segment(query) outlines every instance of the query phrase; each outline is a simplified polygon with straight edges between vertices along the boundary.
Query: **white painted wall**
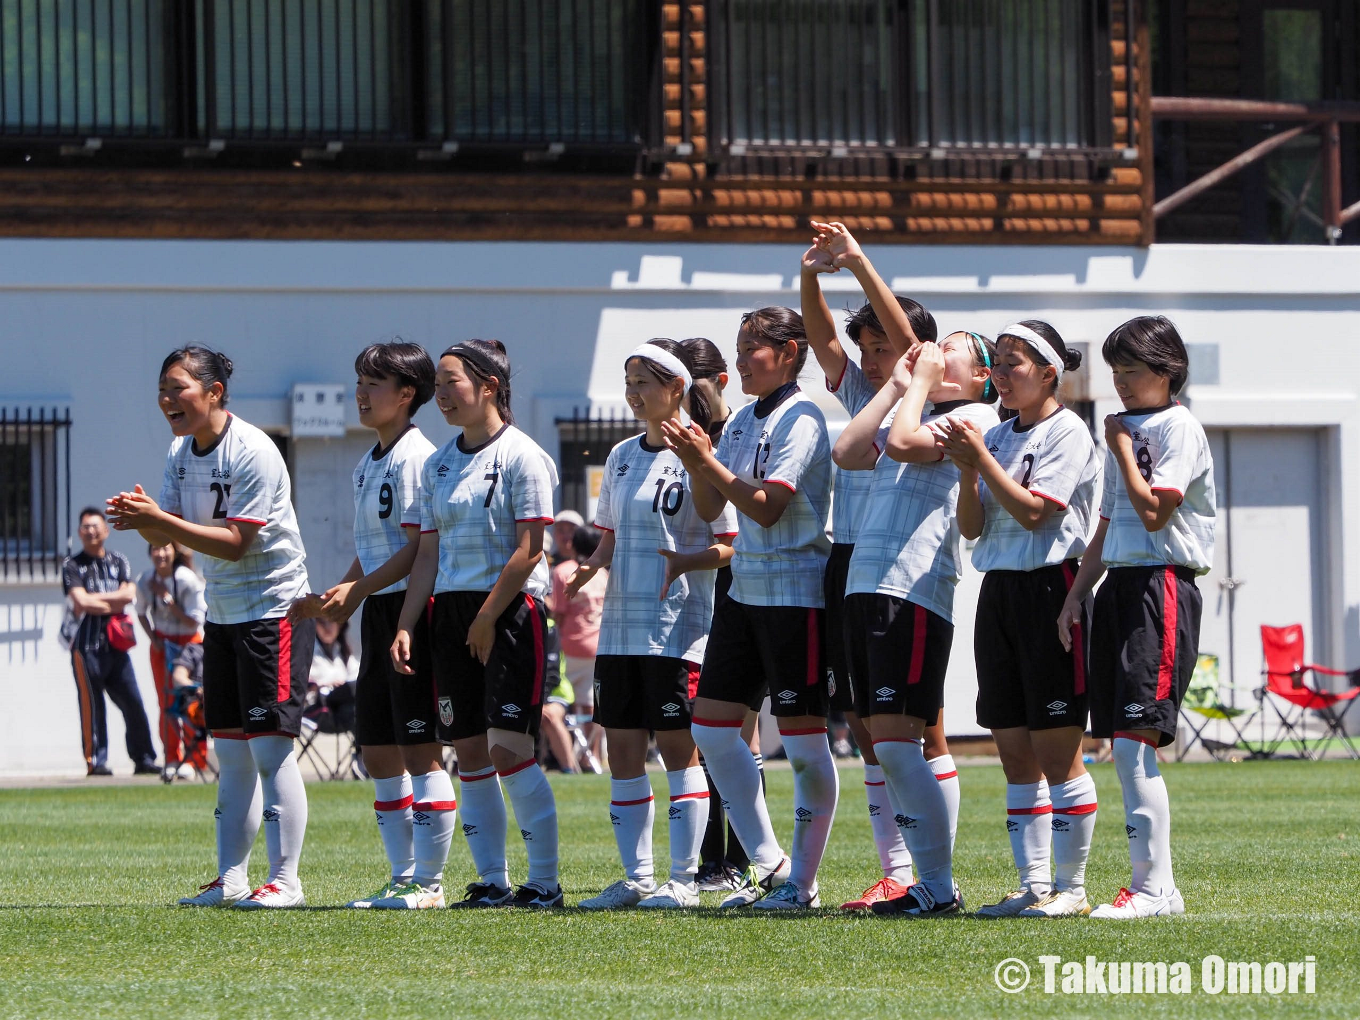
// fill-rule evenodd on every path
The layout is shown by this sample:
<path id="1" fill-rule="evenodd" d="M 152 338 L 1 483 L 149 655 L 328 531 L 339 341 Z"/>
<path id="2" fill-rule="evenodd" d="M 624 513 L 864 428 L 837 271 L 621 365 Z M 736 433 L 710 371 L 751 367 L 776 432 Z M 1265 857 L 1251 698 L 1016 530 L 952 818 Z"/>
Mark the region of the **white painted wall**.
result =
<path id="1" fill-rule="evenodd" d="M 622 356 L 645 337 L 707 335 L 730 351 L 739 313 L 767 303 L 795 304 L 799 250 L 780 246 L 673 244 L 197 242 L 65 240 L 0 240 L 0 320 L 4 327 L 0 404 L 71 406 L 75 507 L 138 481 L 158 487 L 169 434 L 154 404 L 157 369 L 166 351 L 190 339 L 222 348 L 236 361 L 232 409 L 261 427 L 285 429 L 292 382 L 350 382 L 353 355 L 368 342 L 398 334 L 437 351 L 454 340 L 478 336 L 504 339 L 514 361 L 515 406 L 522 425 L 551 451 L 557 446 L 553 419 L 577 406 L 619 406 Z M 912 294 L 933 310 L 943 330 L 970 328 L 990 333 L 1019 317 L 1051 320 L 1069 340 L 1092 342 L 1094 393 L 1100 415 L 1118 407 L 1098 356 L 1099 343 L 1112 327 L 1138 313 L 1163 312 L 1176 320 L 1188 342 L 1218 346 L 1219 383 L 1192 385 L 1186 396 L 1207 427 L 1311 427 L 1327 429 L 1328 565 L 1325 646 L 1310 637 L 1318 660 L 1360 665 L 1360 510 L 1360 474 L 1342 469 L 1360 455 L 1360 249 L 1158 245 L 1146 251 L 1117 248 L 879 246 L 870 252 L 898 292 Z M 75 693 L 65 656 L 55 644 L 57 595 L 0 586 L 0 773 L 79 771 Z M 327 583 L 345 567 L 349 462 L 366 438 L 357 430 L 343 440 L 299 441 L 297 502 L 316 584 Z M 973 731 L 970 618 L 977 577 L 962 583 L 947 716 L 950 732 Z M 848 274 L 828 279 L 833 307 L 856 307 L 863 300 Z M 111 543 L 141 566 L 145 554 L 136 539 L 116 535 Z M 449 433 L 428 409 L 418 421 L 437 442 Z M 821 393 L 830 420 L 844 418 L 833 399 Z M 123 766 L 120 733 L 112 738 L 115 762 Z"/>

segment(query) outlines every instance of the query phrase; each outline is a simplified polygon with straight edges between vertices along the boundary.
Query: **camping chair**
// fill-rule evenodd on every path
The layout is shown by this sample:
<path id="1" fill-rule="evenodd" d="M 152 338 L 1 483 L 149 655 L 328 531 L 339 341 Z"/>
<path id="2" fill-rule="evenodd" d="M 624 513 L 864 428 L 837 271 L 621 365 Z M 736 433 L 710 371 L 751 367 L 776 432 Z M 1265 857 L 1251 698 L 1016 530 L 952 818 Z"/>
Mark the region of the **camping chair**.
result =
<path id="1" fill-rule="evenodd" d="M 1217 761 L 1231 760 L 1235 751 L 1244 746 L 1250 748 L 1243 731 L 1261 709 L 1258 703 L 1255 711 L 1243 721 L 1242 716 L 1248 715 L 1248 709 L 1236 707 L 1237 695 L 1247 693 L 1230 684 L 1224 686 L 1221 679 L 1218 655 L 1200 654 L 1181 707 L 1181 720 L 1191 732 L 1187 739 L 1179 741 L 1175 761 L 1182 761 L 1197 742 Z"/>
<path id="2" fill-rule="evenodd" d="M 1263 700 L 1268 700 L 1281 723 L 1267 753 L 1273 754 L 1286 742 L 1292 743 L 1302 757 L 1323 758 L 1332 740 L 1338 740 L 1352 758 L 1360 758 L 1353 740 L 1344 729 L 1345 716 L 1360 693 L 1360 671 L 1346 672 L 1306 662 L 1303 628 L 1298 623 L 1284 627 L 1261 626 L 1265 682 L 1259 693 Z M 1304 682 L 1304 674 L 1348 677 L 1352 685 L 1348 690 L 1338 693 L 1310 686 Z M 1304 728 L 1310 712 L 1321 722 L 1324 730 L 1321 736 L 1310 739 Z"/>
<path id="3" fill-rule="evenodd" d="M 215 781 L 219 773 L 208 754 L 202 752 L 208 747 L 209 735 L 205 721 L 201 684 L 190 684 L 176 687 L 173 699 L 166 712 L 178 729 L 181 740 L 183 761 L 192 767 L 198 780 L 205 783 Z M 198 764 L 199 760 L 205 763 L 201 768 Z"/>
<path id="4" fill-rule="evenodd" d="M 361 779 L 366 778 L 353 728 L 353 701 L 333 697 L 331 687 L 322 688 L 309 683 L 306 701 L 301 720 L 297 758 L 300 763 L 305 760 L 310 763 L 320 779 L 328 780 Z M 333 737 L 330 747 L 326 747 L 322 736 Z"/>

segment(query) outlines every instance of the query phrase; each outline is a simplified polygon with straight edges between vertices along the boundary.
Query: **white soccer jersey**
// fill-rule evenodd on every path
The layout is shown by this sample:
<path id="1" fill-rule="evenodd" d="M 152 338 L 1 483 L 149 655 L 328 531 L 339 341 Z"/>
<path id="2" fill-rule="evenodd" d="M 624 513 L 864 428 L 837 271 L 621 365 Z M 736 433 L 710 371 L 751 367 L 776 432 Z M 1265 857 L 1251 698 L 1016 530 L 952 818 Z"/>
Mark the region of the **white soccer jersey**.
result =
<path id="1" fill-rule="evenodd" d="M 873 476 L 871 471 L 849 471 L 833 466 L 832 538 L 838 544 L 854 544 L 864 516 L 864 511 Z M 875 391 L 860 368 L 848 358 L 840 378 L 834 385 L 828 378 L 827 386 L 853 419 L 873 398 Z"/>
<path id="2" fill-rule="evenodd" d="M 206 606 L 204 598 L 204 582 L 187 566 L 180 564 L 175 567 L 170 577 L 161 579 L 161 586 L 174 597 L 176 607 L 195 620 L 195 624 L 186 623 L 153 592 L 152 585 L 156 576 L 154 568 L 149 569 L 136 580 L 137 612 L 147 617 L 158 634 L 174 637 L 192 637 L 200 630 L 206 618 Z"/>
<path id="3" fill-rule="evenodd" d="M 1184 406 L 1176 404 L 1149 412 L 1120 415 L 1132 435 L 1135 458 L 1141 474 L 1154 490 L 1174 491 L 1182 500 L 1164 527 L 1157 532 L 1148 532 L 1131 504 L 1118 463 L 1110 450 L 1106 452 L 1100 515 L 1110 522 L 1105 536 L 1102 559 L 1107 566 L 1148 566 L 1169 564 L 1190 567 L 1200 574 L 1208 573 L 1213 561 L 1216 502 L 1211 451 L 1203 427 Z"/>
<path id="4" fill-rule="evenodd" d="M 176 437 L 171 444 L 160 500 L 163 509 L 198 525 L 224 527 L 233 520 L 263 526 L 239 562 L 204 555 L 203 569 L 208 622 L 230 624 L 284 616 L 291 602 L 309 592 L 305 555 L 292 504 L 290 479 L 283 459 L 270 436 L 233 414 L 219 439 L 207 451 L 197 451 L 192 437 Z"/>
<path id="5" fill-rule="evenodd" d="M 1063 408 L 1026 429 L 1016 417 L 986 432 L 985 444 L 1004 471 L 1027 490 L 1056 504 L 1057 508 L 1035 531 L 1026 530 L 994 497 L 984 480 L 978 485 L 985 516 L 983 529 L 972 555 L 973 565 L 980 571 L 998 570 L 1029 571 L 1082 555 L 1086 549 L 1100 470 L 1098 454 L 1086 424 L 1073 412 Z"/>
<path id="6" fill-rule="evenodd" d="M 517 546 L 517 523 L 540 521 L 550 524 L 553 518 L 553 492 L 558 480 L 554 463 L 526 434 L 508 423 L 487 442 L 471 450 L 464 450 L 460 435 L 427 457 L 422 477 L 421 532 L 439 532 L 439 562 L 435 591 L 490 592 Z M 534 597 L 545 601 L 550 588 L 550 568 L 544 555 L 521 590 Z"/>
<path id="7" fill-rule="evenodd" d="M 864 518 L 849 567 L 846 593 L 883 593 L 915 602 L 952 623 L 954 593 L 961 569 L 960 535 L 957 523 L 958 470 L 949 459 L 917 464 L 898 463 L 883 453 L 876 463 Z M 922 418 L 923 424 L 939 432 L 934 423 L 947 416 L 968 419 L 985 432 L 998 424 L 997 413 L 990 404 L 971 402 L 943 402 Z M 890 424 L 884 423 L 878 434 L 878 447 L 884 451 Z"/>
<path id="8" fill-rule="evenodd" d="M 768 482 L 784 485 L 795 493 L 778 522 L 767 529 L 739 512 L 732 567 L 733 581 L 729 596 L 746 605 L 822 608 L 824 604 L 823 574 L 830 545 L 824 532 L 830 504 L 831 460 L 824 416 L 814 403 L 794 387 L 763 419 L 755 414 L 760 401 L 746 405 L 733 415 L 715 453 L 718 459 L 741 480 L 756 485 Z"/>
<path id="9" fill-rule="evenodd" d="M 419 528 L 421 523 L 421 475 L 425 461 L 435 448 L 413 424 L 385 451 L 377 447 L 362 456 L 353 473 L 355 515 L 354 534 L 356 553 L 363 571 L 366 575 L 384 564 L 407 544 L 404 528 L 409 526 Z M 382 594 L 405 590 L 408 579 L 403 578 L 376 594 Z"/>
<path id="10" fill-rule="evenodd" d="M 737 513 L 729 503 L 713 523 L 706 522 L 695 512 L 686 468 L 672 450 L 647 446 L 645 434 L 615 445 L 607 457 L 594 524 L 615 534 L 615 546 L 606 589 L 597 655 L 663 655 L 702 664 L 714 602 L 715 571 L 700 571 L 684 574 L 672 585 L 665 600 L 659 600 L 667 564 L 657 550 L 663 548 L 682 553 L 698 553 L 712 545 L 715 536 L 737 534 Z"/>

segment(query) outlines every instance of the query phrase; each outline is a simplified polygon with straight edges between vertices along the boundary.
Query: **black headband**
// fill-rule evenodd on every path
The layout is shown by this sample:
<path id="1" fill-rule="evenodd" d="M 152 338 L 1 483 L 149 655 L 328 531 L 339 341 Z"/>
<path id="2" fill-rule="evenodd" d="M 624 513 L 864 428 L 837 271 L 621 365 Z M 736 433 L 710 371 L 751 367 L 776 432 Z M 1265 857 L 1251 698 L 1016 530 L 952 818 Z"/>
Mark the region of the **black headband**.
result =
<path id="1" fill-rule="evenodd" d="M 510 384 L 505 372 L 483 351 L 467 343 L 459 343 L 449 347 L 441 354 L 441 358 L 445 356 L 455 356 L 466 362 L 470 362 L 480 375 L 486 378 L 495 378 L 503 390 Z"/>

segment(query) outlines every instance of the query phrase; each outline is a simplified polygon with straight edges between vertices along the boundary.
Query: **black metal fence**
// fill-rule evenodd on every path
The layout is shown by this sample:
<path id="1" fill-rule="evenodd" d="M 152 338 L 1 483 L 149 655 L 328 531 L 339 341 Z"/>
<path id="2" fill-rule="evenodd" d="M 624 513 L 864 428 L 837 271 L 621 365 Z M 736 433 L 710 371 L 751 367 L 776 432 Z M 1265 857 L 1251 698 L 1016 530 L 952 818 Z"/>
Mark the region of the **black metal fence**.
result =
<path id="1" fill-rule="evenodd" d="M 71 527 L 70 429 L 71 419 L 68 410 L 0 407 L 0 580 L 13 582 L 54 580 L 58 576 L 62 559 L 69 551 Z"/>
<path id="2" fill-rule="evenodd" d="M 644 426 L 633 415 L 619 412 L 584 412 L 574 407 L 572 417 L 555 419 L 559 437 L 559 466 L 561 482 L 561 509 L 575 510 L 588 520 L 598 494 L 598 482 L 602 475 L 600 471 L 611 449 L 618 443 L 644 431 Z"/>

